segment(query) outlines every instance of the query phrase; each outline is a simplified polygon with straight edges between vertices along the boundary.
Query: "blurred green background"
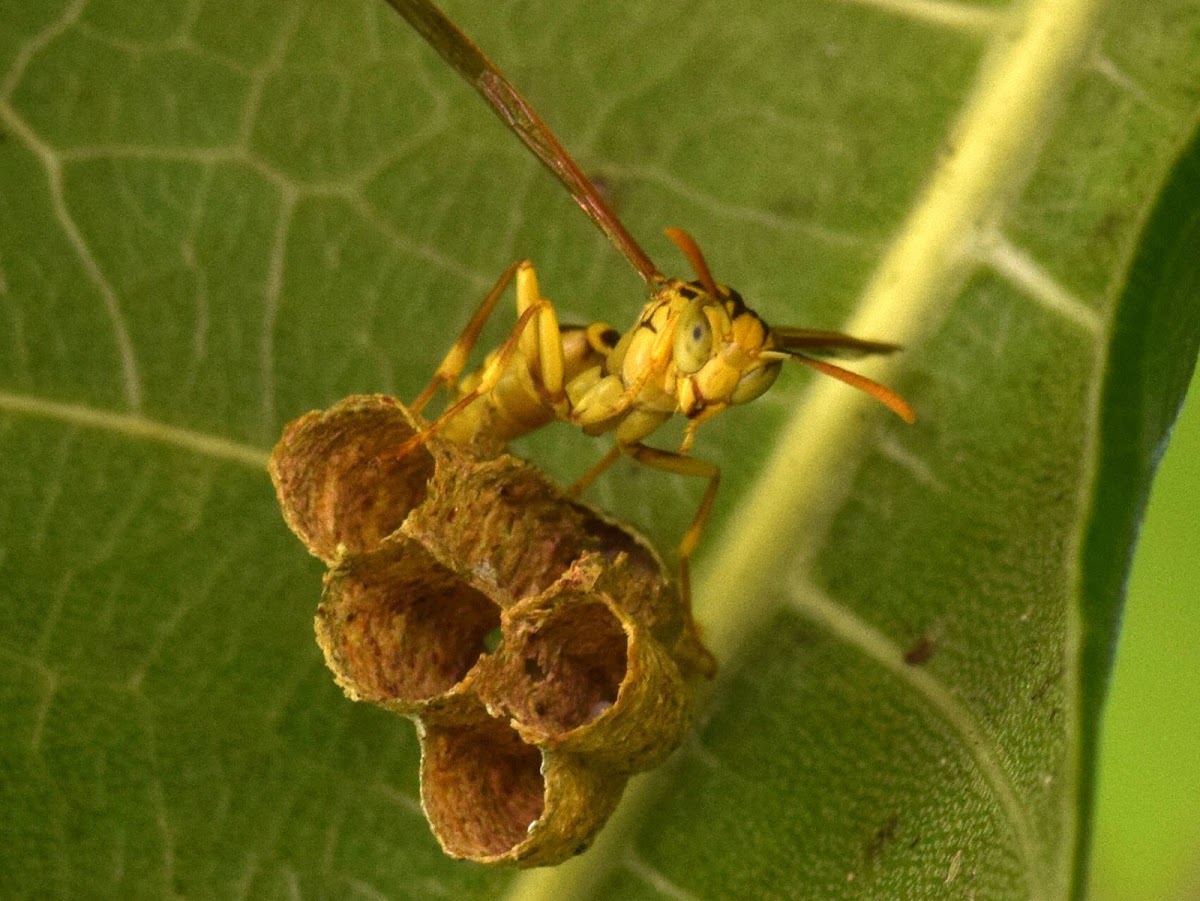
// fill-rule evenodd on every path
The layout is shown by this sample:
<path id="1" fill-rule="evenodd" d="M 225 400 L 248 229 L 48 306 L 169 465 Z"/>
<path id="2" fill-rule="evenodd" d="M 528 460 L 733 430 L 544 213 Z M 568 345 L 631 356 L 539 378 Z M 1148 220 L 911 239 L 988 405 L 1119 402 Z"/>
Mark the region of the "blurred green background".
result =
<path id="1" fill-rule="evenodd" d="M 1133 566 L 1102 741 L 1093 859 L 1092 901 L 1192 901 L 1200 898 L 1200 556 L 1196 548 L 1200 511 L 1200 377 L 1193 377 L 1190 392 L 1157 475 Z"/>

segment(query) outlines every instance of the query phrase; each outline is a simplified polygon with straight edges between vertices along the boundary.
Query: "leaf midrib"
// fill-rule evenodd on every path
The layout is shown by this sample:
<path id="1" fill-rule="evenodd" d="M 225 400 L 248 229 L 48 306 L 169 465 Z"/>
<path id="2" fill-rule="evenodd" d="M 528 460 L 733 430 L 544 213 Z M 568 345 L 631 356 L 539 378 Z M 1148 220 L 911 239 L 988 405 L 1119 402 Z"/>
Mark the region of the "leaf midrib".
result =
<path id="1" fill-rule="evenodd" d="M 979 248 L 996 235 L 996 223 L 1033 166 L 1064 85 L 1086 52 L 1103 0 L 1036 0 L 996 20 L 974 90 L 945 143 L 954 150 L 943 157 L 873 275 L 845 332 L 878 335 L 911 347 L 937 330 L 967 276 L 985 262 Z M 828 379 L 814 381 L 784 430 L 762 472 L 730 519 L 698 581 L 697 614 L 711 648 L 720 660 L 735 659 L 750 637 L 756 634 L 792 600 L 769 584 L 785 560 L 790 570 L 803 573 L 824 542 L 830 517 L 849 488 L 860 457 L 846 449 L 861 447 L 873 418 L 865 414 L 870 401 Z M 663 787 L 661 772 L 633 783 L 614 819 L 588 854 L 556 869 L 524 872 L 509 886 L 508 901 L 588 897 L 629 852 L 630 840 Z M 1027 812 L 997 797 L 1014 830 L 1033 899 L 1065 896 L 1070 880 L 1076 826 L 1067 813 L 1058 858 L 1049 868 L 1038 854 Z M 1077 657 L 1064 648 L 1070 717 L 1074 717 Z M 946 720 L 960 732 L 978 765 L 980 753 L 993 760 L 997 755 L 962 732 L 962 716 Z M 893 382 L 899 360 L 864 367 L 867 375 Z M 1064 758 L 1071 770 L 1067 784 L 1076 787 L 1076 737 L 1070 734 Z M 851 630 L 842 637 L 873 659 L 877 655 Z M 1071 611 L 1068 641 L 1078 634 L 1077 611 Z M 1017 798 L 1010 774 L 1003 774 L 1010 798 Z M 849 622 L 862 622 L 852 611 L 838 607 Z M 997 766 L 988 782 L 1004 772 Z"/>

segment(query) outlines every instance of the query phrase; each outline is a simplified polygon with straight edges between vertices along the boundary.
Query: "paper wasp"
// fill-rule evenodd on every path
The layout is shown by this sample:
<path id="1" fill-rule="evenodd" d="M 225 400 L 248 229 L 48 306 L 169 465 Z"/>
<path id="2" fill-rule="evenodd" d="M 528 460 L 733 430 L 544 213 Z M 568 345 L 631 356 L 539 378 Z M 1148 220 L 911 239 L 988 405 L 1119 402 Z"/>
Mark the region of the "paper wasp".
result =
<path id="1" fill-rule="evenodd" d="M 866 392 L 911 424 L 916 417 L 906 401 L 885 386 L 818 357 L 853 357 L 894 352 L 898 346 L 828 331 L 768 326 L 734 290 L 715 281 L 698 246 L 686 232 L 671 227 L 666 233 L 686 257 L 696 277 L 692 282 L 666 277 L 656 267 L 526 100 L 474 43 L 427 0 L 387 0 L 488 103 L 491 108 L 557 178 L 646 283 L 651 296 L 633 326 L 623 334 L 602 322 L 583 327 L 560 327 L 552 304 L 541 295 L 532 263 L 526 260 L 511 265 L 485 298 L 413 406 L 419 412 L 443 385 L 456 395 L 442 415 L 395 452 L 402 456 L 434 432 L 466 442 L 485 436 L 506 441 L 555 421 L 577 424 L 588 434 L 615 433 L 616 445 L 574 485 L 580 491 L 623 454 L 654 469 L 707 479 L 704 496 L 678 548 L 681 594 L 690 599 L 688 564 L 712 507 L 721 476 L 716 464 L 689 456 L 697 427 L 725 409 L 757 398 L 772 385 L 785 359 L 791 359 Z M 515 278 L 518 320 L 507 338 L 476 371 L 462 378 L 468 355 L 500 297 Z M 687 417 L 685 435 L 677 452 L 651 447 L 642 441 L 675 415 Z"/>

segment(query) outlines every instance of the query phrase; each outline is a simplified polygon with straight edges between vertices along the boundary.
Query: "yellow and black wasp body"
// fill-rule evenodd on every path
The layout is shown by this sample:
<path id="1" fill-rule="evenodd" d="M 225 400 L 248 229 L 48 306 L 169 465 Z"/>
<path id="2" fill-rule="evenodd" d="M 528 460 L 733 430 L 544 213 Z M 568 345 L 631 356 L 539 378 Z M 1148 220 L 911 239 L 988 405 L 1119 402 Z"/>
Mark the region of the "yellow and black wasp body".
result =
<path id="1" fill-rule="evenodd" d="M 688 598 L 688 563 L 710 511 L 721 476 L 717 465 L 689 456 L 697 427 L 726 409 L 759 398 L 774 382 L 785 359 L 793 359 L 872 395 L 909 423 L 916 418 L 907 403 L 890 389 L 820 357 L 853 357 L 894 352 L 897 346 L 829 331 L 770 326 L 748 307 L 737 292 L 715 281 L 696 242 L 681 229 L 669 228 L 666 233 L 688 260 L 697 278 L 691 282 L 665 277 L 657 268 L 527 101 L 476 45 L 427 0 L 387 0 L 476 89 L 507 126 L 564 185 L 572 197 L 645 281 L 651 295 L 634 324 L 622 334 L 605 323 L 560 327 L 553 305 L 541 294 L 533 264 L 526 259 L 510 266 L 489 292 L 413 406 L 419 412 L 442 385 L 453 390 L 453 400 L 434 422 L 396 451 L 402 455 L 435 431 L 452 440 L 501 444 L 555 421 L 574 424 L 593 436 L 613 432 L 616 445 L 574 485 L 580 491 L 622 454 L 659 470 L 705 478 L 708 484 L 700 505 L 678 548 L 682 594 Z M 464 376 L 468 356 L 500 297 L 515 279 L 518 319 L 506 340 L 476 370 Z M 677 451 L 651 447 L 643 441 L 677 414 L 688 419 L 683 439 Z"/>

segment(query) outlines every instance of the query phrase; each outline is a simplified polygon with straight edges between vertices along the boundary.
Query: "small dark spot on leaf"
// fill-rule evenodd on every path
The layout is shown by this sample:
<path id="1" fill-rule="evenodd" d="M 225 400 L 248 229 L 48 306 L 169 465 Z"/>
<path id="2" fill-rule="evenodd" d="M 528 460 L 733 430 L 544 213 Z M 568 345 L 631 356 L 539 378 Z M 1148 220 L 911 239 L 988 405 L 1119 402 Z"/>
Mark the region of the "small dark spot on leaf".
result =
<path id="1" fill-rule="evenodd" d="M 893 814 L 877 829 L 865 849 L 865 855 L 868 863 L 874 863 L 890 843 L 894 840 L 900 819 L 898 814 Z"/>
<path id="2" fill-rule="evenodd" d="M 1064 674 L 1064 665 L 1060 662 L 1048 675 L 1043 681 L 1036 686 L 1029 696 L 1029 700 L 1034 703 L 1038 703 L 1044 700 L 1054 686 L 1060 682 Z"/>
<path id="3" fill-rule="evenodd" d="M 938 640 L 931 633 L 925 632 L 918 636 L 903 656 L 904 662 L 911 666 L 919 666 L 929 661 L 936 651 Z"/>

